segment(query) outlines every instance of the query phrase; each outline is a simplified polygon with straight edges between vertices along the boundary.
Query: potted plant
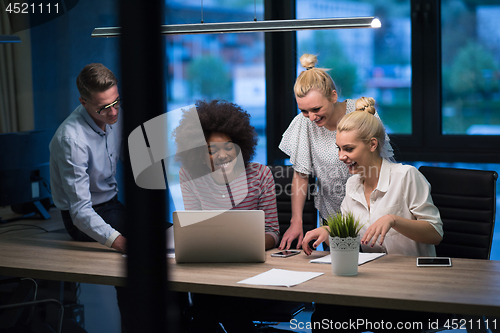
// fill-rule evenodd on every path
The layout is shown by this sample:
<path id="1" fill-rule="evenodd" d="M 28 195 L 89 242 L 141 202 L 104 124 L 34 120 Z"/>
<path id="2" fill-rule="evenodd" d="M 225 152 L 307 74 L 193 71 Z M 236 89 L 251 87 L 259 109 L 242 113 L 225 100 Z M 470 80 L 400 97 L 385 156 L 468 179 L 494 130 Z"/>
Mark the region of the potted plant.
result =
<path id="1" fill-rule="evenodd" d="M 353 275 L 357 275 L 358 269 L 358 262 L 360 242 L 359 232 L 363 226 L 359 222 L 350 212 L 344 215 L 339 212 L 337 214 L 329 217 L 326 221 L 327 229 L 329 232 L 329 238 L 331 257 L 332 272 L 336 275 L 348 276 Z"/>

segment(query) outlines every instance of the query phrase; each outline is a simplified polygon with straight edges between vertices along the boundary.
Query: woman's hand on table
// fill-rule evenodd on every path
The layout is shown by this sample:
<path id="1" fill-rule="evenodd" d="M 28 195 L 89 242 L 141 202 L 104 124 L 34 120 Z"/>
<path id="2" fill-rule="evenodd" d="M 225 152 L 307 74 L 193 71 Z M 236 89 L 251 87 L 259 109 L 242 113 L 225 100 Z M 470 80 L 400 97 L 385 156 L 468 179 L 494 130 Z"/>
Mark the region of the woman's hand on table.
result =
<path id="1" fill-rule="evenodd" d="M 302 242 L 302 247 L 306 255 L 311 255 L 312 251 L 318 247 L 321 243 L 326 242 L 328 243 L 329 232 L 326 227 L 320 227 L 306 233 L 306 234 Z M 314 240 L 316 241 L 312 244 L 313 249 L 310 248 L 309 243 Z"/>
<path id="2" fill-rule="evenodd" d="M 300 249 L 302 242 L 304 234 L 303 235 L 302 221 L 300 221 L 300 223 L 293 222 L 291 221 L 290 225 L 286 232 L 285 232 L 283 236 L 280 244 L 279 247 L 280 250 L 286 250 L 290 249 L 292 242 L 296 239 L 298 239 L 297 245 L 297 249 Z"/>

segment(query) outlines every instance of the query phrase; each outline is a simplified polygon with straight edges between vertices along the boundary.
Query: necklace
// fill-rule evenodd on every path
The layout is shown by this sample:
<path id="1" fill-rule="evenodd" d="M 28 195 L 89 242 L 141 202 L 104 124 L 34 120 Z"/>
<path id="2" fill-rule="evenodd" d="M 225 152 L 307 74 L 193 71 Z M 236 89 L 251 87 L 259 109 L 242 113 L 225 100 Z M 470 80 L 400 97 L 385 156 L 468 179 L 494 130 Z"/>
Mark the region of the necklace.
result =
<path id="1" fill-rule="evenodd" d="M 232 205 L 234 209 L 235 205 L 231 192 L 231 189 L 229 184 L 228 179 L 225 172 L 224 173 L 224 168 L 222 168 L 222 171 L 224 178 L 227 191 L 228 194 Z M 219 189 L 216 184 L 216 188 L 220 193 L 222 198 L 226 198 L 226 194 Z"/>
<path id="2" fill-rule="evenodd" d="M 226 188 L 228 189 L 228 194 L 229 192 L 229 186 L 226 174 L 224 168 L 221 168 L 222 173 L 225 181 Z M 225 198 L 226 197 L 225 193 L 221 191 L 218 187 L 216 187 L 217 189 L 220 193 L 222 198 Z"/>
<path id="3" fill-rule="evenodd" d="M 222 198 L 225 198 L 226 197 L 225 193 L 223 193 L 220 189 L 216 189 L 220 192 Z"/>
<path id="4" fill-rule="evenodd" d="M 222 198 L 225 198 L 226 197 L 226 193 L 225 193 L 219 189 L 217 185 L 215 183 L 215 189 L 216 187 L 217 191 L 219 191 Z"/>

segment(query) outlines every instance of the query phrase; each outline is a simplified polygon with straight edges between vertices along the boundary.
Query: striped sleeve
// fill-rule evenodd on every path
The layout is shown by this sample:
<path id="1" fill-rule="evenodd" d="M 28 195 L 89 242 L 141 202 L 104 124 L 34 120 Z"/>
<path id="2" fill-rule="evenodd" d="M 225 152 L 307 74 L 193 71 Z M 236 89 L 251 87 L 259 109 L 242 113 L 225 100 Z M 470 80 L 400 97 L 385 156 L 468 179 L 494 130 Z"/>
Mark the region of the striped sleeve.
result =
<path id="1" fill-rule="evenodd" d="M 275 183 L 270 169 L 266 166 L 255 163 L 253 163 L 250 168 L 248 176 L 249 191 L 258 191 L 258 195 L 254 196 L 258 198 L 257 209 L 265 211 L 265 233 L 271 235 L 275 240 L 275 246 L 278 242 L 279 238 L 279 225 L 277 211 L 275 188 Z M 258 184 L 258 188 L 254 188 L 256 184 Z M 253 195 L 248 197 L 254 197 Z"/>

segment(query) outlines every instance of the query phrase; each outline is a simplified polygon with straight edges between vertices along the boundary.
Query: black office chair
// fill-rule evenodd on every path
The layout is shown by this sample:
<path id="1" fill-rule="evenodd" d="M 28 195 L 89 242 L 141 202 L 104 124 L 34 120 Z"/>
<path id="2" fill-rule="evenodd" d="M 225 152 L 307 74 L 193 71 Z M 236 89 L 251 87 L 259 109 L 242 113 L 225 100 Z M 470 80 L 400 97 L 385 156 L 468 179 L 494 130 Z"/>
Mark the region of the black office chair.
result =
<path id="1" fill-rule="evenodd" d="M 444 256 L 458 258 L 481 259 L 489 260 L 493 236 L 496 205 L 496 181 L 499 175 L 494 171 L 487 171 L 423 166 L 418 169 L 427 179 L 431 185 L 431 193 L 434 203 L 439 210 L 443 224 L 444 235 L 442 241 L 436 248 L 437 256 Z M 462 316 L 466 321 L 476 323 L 481 317 Z M 436 330 L 426 330 L 426 332 L 433 332 L 447 330 L 443 327 Z M 486 330 L 477 329 L 472 331 L 469 327 L 468 332 L 486 332 Z"/>
<path id="2" fill-rule="evenodd" d="M 274 332 L 278 331 L 272 327 L 281 322 L 288 322 L 301 312 L 307 308 L 312 309 L 312 304 L 308 303 L 270 300 L 266 302 L 266 309 L 255 309 L 255 313 L 252 313 L 252 318 L 255 318 L 258 327 L 261 332 Z M 280 235 L 284 235 L 290 224 L 291 214 L 291 187 L 294 171 L 291 165 L 279 165 L 275 166 L 269 166 L 275 181 L 277 208 L 280 231 Z M 315 181 L 313 177 L 309 177 L 309 185 L 303 212 L 303 227 L 304 233 L 317 227 L 317 213 L 311 193 Z M 296 248 L 297 240 L 292 243 L 292 248 Z"/>
<path id="3" fill-rule="evenodd" d="M 55 299 L 36 300 L 38 286 L 35 280 L 31 279 L 15 278 L 11 278 L 0 281 L 2 288 L 0 294 L 0 332 L 45 332 L 50 333 L 54 332 L 61 333 L 63 314 L 64 310 L 62 304 Z M 52 324 L 43 319 L 39 315 L 38 306 L 46 306 L 52 304 L 56 305 L 59 309 L 59 319 Z M 13 286 L 9 290 L 5 286 Z"/>
<path id="4" fill-rule="evenodd" d="M 481 259 L 489 259 L 493 237 L 496 203 L 496 181 L 499 175 L 494 171 L 472 170 L 423 166 L 418 169 L 427 179 L 431 185 L 431 193 L 434 203 L 439 210 L 443 224 L 444 236 L 442 241 L 436 248 L 437 255 L 460 258 Z"/>
<path id="5" fill-rule="evenodd" d="M 64 308 L 62 303 L 55 299 L 37 299 L 38 291 L 38 283 L 34 280 L 30 278 L 6 278 L 0 281 L 0 332 L 9 333 L 88 333 L 77 322 L 69 318 L 64 318 Z"/>

